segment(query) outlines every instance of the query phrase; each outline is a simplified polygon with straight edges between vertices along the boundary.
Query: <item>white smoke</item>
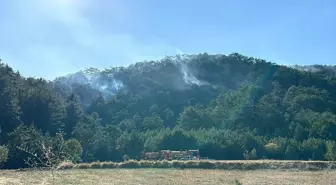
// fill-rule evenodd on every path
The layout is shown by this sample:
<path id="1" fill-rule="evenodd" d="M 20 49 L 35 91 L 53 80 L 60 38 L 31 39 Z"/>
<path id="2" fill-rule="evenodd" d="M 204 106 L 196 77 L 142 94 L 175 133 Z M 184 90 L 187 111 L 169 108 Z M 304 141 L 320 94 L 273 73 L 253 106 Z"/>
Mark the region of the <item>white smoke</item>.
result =
<path id="1" fill-rule="evenodd" d="M 183 54 L 182 56 L 181 54 L 173 57 L 171 57 L 174 62 L 174 63 L 179 69 L 182 75 L 184 83 L 190 85 L 196 85 L 198 86 L 209 85 L 209 83 L 200 80 L 196 78 L 195 74 L 196 72 L 195 70 L 191 70 L 191 69 L 188 65 L 188 64 L 193 58 L 193 56 Z"/>
<path id="2" fill-rule="evenodd" d="M 189 70 L 189 69 L 186 64 L 181 62 L 180 64 L 180 68 L 179 68 L 183 76 L 183 79 L 186 84 L 194 84 L 198 86 L 206 85 L 205 84 L 205 83 L 197 79 Z"/>
<path id="3" fill-rule="evenodd" d="M 305 66 L 294 65 L 292 66 L 288 66 L 294 69 L 296 69 L 300 71 L 313 72 L 320 72 L 321 70 L 321 69 L 314 66 L 309 66 L 305 65 Z"/>
<path id="4" fill-rule="evenodd" d="M 102 92 L 103 91 L 107 89 L 108 87 L 108 85 L 104 85 L 102 86 L 101 87 Z"/>
<path id="5" fill-rule="evenodd" d="M 115 95 L 118 91 L 124 87 L 123 83 L 119 80 L 115 79 L 112 74 L 104 75 L 102 75 L 100 70 L 92 68 L 86 70 L 77 72 L 78 73 L 71 74 L 65 77 L 65 82 L 69 87 L 73 84 L 89 85 L 91 87 L 101 92 L 104 97 L 107 97 Z"/>

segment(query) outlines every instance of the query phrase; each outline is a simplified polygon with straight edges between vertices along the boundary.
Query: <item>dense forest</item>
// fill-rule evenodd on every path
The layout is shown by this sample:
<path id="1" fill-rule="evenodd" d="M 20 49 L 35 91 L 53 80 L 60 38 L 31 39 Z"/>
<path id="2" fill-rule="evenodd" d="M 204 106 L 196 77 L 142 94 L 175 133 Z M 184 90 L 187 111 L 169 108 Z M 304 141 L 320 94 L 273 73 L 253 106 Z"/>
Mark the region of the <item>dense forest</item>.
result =
<path id="1" fill-rule="evenodd" d="M 75 162 L 108 161 L 122 161 L 125 154 L 132 159 L 140 159 L 143 152 L 157 151 L 163 149 L 176 150 L 199 149 L 201 156 L 223 160 L 246 159 L 326 160 L 336 160 L 336 67 L 320 65 L 308 66 L 283 66 L 263 60 L 234 53 L 227 55 L 210 55 L 206 53 L 195 55 L 181 55 L 166 57 L 159 61 L 146 61 L 133 64 L 127 67 L 113 67 L 104 70 L 88 69 L 50 81 L 22 76 L 3 61 L 0 66 L 0 165 L 5 168 L 20 168 L 29 166 L 29 162 L 48 149 L 56 152 L 60 149 Z"/>

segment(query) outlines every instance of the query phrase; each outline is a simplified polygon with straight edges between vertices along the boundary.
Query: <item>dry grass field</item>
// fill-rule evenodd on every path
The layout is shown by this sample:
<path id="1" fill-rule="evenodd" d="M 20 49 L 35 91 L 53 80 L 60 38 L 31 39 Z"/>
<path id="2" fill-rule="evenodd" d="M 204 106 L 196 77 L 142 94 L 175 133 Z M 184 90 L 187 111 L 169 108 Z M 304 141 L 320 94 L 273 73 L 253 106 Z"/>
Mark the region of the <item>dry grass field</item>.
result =
<path id="1" fill-rule="evenodd" d="M 236 185 L 235 180 L 237 180 L 244 185 L 331 185 L 336 184 L 336 171 L 331 170 L 317 171 L 298 171 L 268 170 L 247 170 L 243 171 L 231 170 L 190 169 L 157 169 L 149 168 L 145 169 L 77 169 L 56 171 L 54 181 L 50 171 L 23 171 L 19 172 L 15 171 L 0 171 L 0 185 L 50 185 L 54 184 L 61 185 L 130 185 L 154 185 L 158 184 L 163 185 L 187 185 L 210 184 L 221 184 Z"/>
<path id="2" fill-rule="evenodd" d="M 193 168 L 200 169 L 210 169 L 233 170 L 274 170 L 298 170 L 302 171 L 325 170 L 336 170 L 336 161 L 296 161 L 274 160 L 228 160 L 224 161 L 218 160 L 199 160 L 183 161 L 179 160 L 167 161 L 150 161 L 142 160 L 138 161 L 132 160 L 127 161 L 119 163 L 111 162 L 98 162 L 86 163 L 74 164 L 66 162 L 59 165 L 58 169 L 105 169 L 124 168 L 128 168 L 132 169 L 137 168 L 168 168 L 189 169 Z"/>

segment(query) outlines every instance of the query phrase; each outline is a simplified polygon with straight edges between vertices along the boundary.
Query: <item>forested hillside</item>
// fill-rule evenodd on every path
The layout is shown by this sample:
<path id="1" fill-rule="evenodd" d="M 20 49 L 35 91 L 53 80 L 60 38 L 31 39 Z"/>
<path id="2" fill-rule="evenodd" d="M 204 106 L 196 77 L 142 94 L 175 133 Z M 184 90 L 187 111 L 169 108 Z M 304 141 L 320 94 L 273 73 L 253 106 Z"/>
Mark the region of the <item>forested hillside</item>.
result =
<path id="1" fill-rule="evenodd" d="M 41 154 L 46 146 L 56 152 L 64 144 L 66 153 L 71 155 L 73 161 L 121 161 L 125 154 L 134 159 L 140 159 L 143 152 L 165 149 L 175 150 L 200 149 L 201 156 L 217 159 L 263 159 L 336 160 L 336 66 L 300 66 L 290 67 L 282 66 L 260 59 L 245 56 L 235 53 L 228 55 L 210 55 L 205 53 L 197 55 L 182 55 L 165 58 L 159 61 L 147 61 L 133 64 L 127 67 L 114 67 L 104 70 L 90 69 L 49 81 L 43 79 L 25 78 L 2 61 L 0 65 L 0 144 L 0 162 L 7 168 L 26 167 L 29 160 Z"/>

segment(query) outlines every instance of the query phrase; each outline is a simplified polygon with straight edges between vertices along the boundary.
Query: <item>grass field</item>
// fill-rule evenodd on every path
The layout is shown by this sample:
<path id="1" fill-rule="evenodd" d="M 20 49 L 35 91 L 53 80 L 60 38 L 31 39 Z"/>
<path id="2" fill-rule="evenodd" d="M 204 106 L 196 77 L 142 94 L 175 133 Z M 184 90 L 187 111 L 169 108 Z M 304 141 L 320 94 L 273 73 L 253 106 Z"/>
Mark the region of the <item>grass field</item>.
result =
<path id="1" fill-rule="evenodd" d="M 331 185 L 336 184 L 336 171 L 327 170 L 323 171 L 291 171 L 269 170 L 238 171 L 234 170 L 226 171 L 228 170 L 188 169 L 155 169 L 150 168 L 146 169 L 77 169 L 57 171 L 54 173 L 55 178 L 53 182 L 51 172 L 45 171 L 24 171 L 20 172 L 14 171 L 0 171 L 0 185 L 36 185 L 40 184 L 75 185 L 108 185 L 112 184 L 119 185 L 154 185 L 158 184 L 163 185 L 187 185 L 210 184 L 221 184 L 236 185 L 235 180 L 237 180 L 244 185 L 301 185 Z"/>
<path id="2" fill-rule="evenodd" d="M 131 160 L 119 163 L 111 162 L 100 162 L 86 163 L 74 164 L 65 162 L 59 165 L 59 169 L 104 169 L 127 168 L 133 169 L 136 168 L 161 168 L 194 169 L 210 169 L 233 170 L 294 170 L 306 171 L 321 170 L 336 170 L 336 161 L 295 161 L 273 160 L 229 160 L 225 161 L 215 160 L 201 160 L 181 161 L 177 160 L 169 161 L 150 161 L 142 160 L 138 161 Z"/>
<path id="3" fill-rule="evenodd" d="M 336 161 L 287 161 L 267 160 L 235 161 L 131 161 L 119 163 L 109 162 L 100 162 L 73 164 L 66 162 L 61 164 L 52 176 L 51 171 L 42 170 L 36 171 L 31 170 L 25 171 L 14 171 L 6 170 L 0 171 L 0 185 L 16 185 L 22 184 L 26 185 L 45 184 L 59 185 L 66 184 L 76 184 L 91 185 L 106 184 L 137 185 L 142 184 L 147 185 L 158 184 L 163 185 L 167 184 L 186 185 L 209 184 L 226 184 L 237 185 L 240 183 L 243 185 L 285 185 L 289 184 L 310 185 L 329 185 L 336 184 Z"/>

